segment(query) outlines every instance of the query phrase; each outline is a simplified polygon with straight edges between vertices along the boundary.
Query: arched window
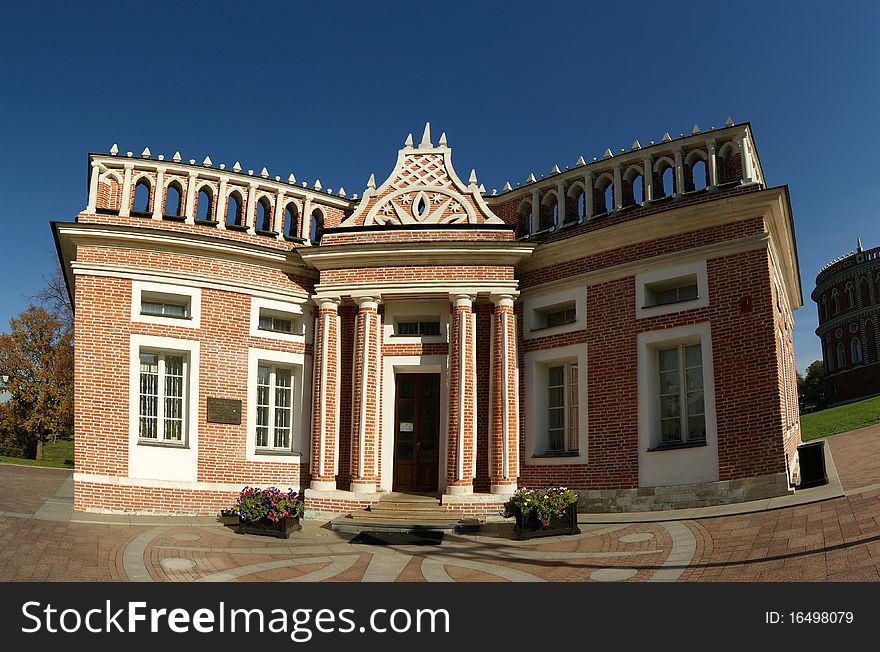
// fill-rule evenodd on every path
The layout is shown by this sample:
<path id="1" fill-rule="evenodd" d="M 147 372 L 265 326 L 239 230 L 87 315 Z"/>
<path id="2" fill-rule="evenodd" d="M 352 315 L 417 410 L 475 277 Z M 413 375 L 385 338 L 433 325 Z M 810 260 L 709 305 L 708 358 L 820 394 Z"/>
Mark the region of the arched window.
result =
<path id="1" fill-rule="evenodd" d="M 837 369 L 843 369 L 846 367 L 845 348 L 842 342 L 839 342 L 837 348 Z"/>
<path id="2" fill-rule="evenodd" d="M 151 187 L 149 181 L 142 177 L 136 184 L 134 193 L 134 197 L 132 207 L 132 211 L 141 213 L 145 213 L 149 212 L 150 206 Z"/>
<path id="3" fill-rule="evenodd" d="M 837 289 L 833 289 L 831 294 L 832 298 L 833 308 L 833 312 L 836 316 L 840 311 L 840 306 L 838 294 Z"/>
<path id="4" fill-rule="evenodd" d="M 233 191 L 229 195 L 227 203 L 226 222 L 226 227 L 235 227 L 244 228 L 244 222 L 243 205 L 241 196 L 237 191 Z"/>
<path id="5" fill-rule="evenodd" d="M 705 189 L 708 185 L 708 171 L 705 161 L 698 159 L 693 164 L 691 167 L 691 190 L 700 190 Z"/>
<path id="6" fill-rule="evenodd" d="M 197 200 L 196 219 L 200 221 L 209 222 L 213 220 L 212 194 L 208 186 L 201 188 L 197 196 Z"/>
<path id="7" fill-rule="evenodd" d="M 865 307 L 871 305 L 870 294 L 870 283 L 868 277 L 863 277 L 859 283 L 859 293 L 862 306 Z"/>
<path id="8" fill-rule="evenodd" d="M 595 207 L 594 214 L 602 214 L 609 213 L 614 209 L 613 181 L 609 175 L 605 174 L 600 177 L 596 183 L 594 195 Z"/>
<path id="9" fill-rule="evenodd" d="M 166 188 L 165 197 L 165 202 L 163 214 L 169 216 L 180 216 L 181 212 L 181 197 L 182 195 L 181 188 L 176 181 L 172 181 Z"/>
<path id="10" fill-rule="evenodd" d="M 861 364 L 863 359 L 861 342 L 860 342 L 859 338 L 854 338 L 851 342 L 850 349 L 851 347 L 851 358 L 853 365 Z"/>
<path id="11" fill-rule="evenodd" d="M 537 223 L 536 225 L 533 220 L 531 199 L 524 199 L 520 204 L 517 210 L 517 213 L 519 218 L 520 232 L 524 234 L 534 233 L 537 229 Z"/>
<path id="12" fill-rule="evenodd" d="M 555 192 L 548 192 L 545 196 L 541 203 L 540 212 L 539 231 L 543 231 L 555 227 L 558 223 L 558 201 Z"/>
<path id="13" fill-rule="evenodd" d="M 269 201 L 266 197 L 262 197 L 257 201 L 256 214 L 256 222 L 257 230 L 265 232 L 272 232 L 272 209 Z"/>
<path id="14" fill-rule="evenodd" d="M 847 282 L 845 287 L 845 291 L 847 295 L 848 308 L 851 309 L 855 307 L 855 295 L 852 282 Z"/>
<path id="15" fill-rule="evenodd" d="M 310 229 L 310 240 L 313 242 L 318 242 L 322 235 L 324 227 L 324 214 L 318 207 L 312 211 Z"/>
<path id="16" fill-rule="evenodd" d="M 718 178 L 716 183 L 723 184 L 738 181 L 741 177 L 741 172 L 739 168 L 739 158 L 737 146 L 732 142 L 726 142 L 718 151 L 716 162 L 716 169 Z"/>
<path id="17" fill-rule="evenodd" d="M 834 371 L 834 360 L 832 350 L 830 346 L 826 348 L 825 354 L 828 371 L 830 373 Z"/>
<path id="18" fill-rule="evenodd" d="M 577 194 L 576 192 L 574 203 L 576 216 L 578 220 L 586 219 L 586 197 L 585 193 L 582 189 L 578 189 Z"/>
<path id="19" fill-rule="evenodd" d="M 637 167 L 633 166 L 628 169 L 623 177 L 623 206 L 630 206 L 640 204 L 644 201 L 643 192 L 643 180 L 641 171 Z"/>
<path id="20" fill-rule="evenodd" d="M 675 191 L 675 181 L 674 168 L 671 160 L 665 157 L 657 161 L 654 167 L 654 176 L 653 199 L 659 199 L 672 196 Z"/>
<path id="21" fill-rule="evenodd" d="M 297 205 L 293 202 L 289 202 L 285 208 L 284 219 L 286 234 L 290 237 L 297 238 L 301 237 L 299 228 L 298 209 Z"/>
<path id="22" fill-rule="evenodd" d="M 827 296 L 823 294 L 821 298 L 821 306 L 820 319 L 827 320 L 829 316 L 828 311 Z"/>

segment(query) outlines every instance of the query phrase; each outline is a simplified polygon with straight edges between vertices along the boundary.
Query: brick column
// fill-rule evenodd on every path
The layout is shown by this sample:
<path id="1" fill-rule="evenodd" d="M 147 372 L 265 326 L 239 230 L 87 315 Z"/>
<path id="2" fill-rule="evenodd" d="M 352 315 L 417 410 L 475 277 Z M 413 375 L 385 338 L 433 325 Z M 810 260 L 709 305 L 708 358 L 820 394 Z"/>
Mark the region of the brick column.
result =
<path id="1" fill-rule="evenodd" d="M 454 295 L 450 323 L 449 358 L 449 407 L 447 461 L 447 494 L 458 495 L 473 493 L 473 479 L 475 475 L 476 403 L 475 370 L 475 324 L 473 310 L 473 297 L 469 295 Z"/>
<path id="2" fill-rule="evenodd" d="M 317 300 L 318 308 L 316 322 L 314 348 L 314 385 L 313 390 L 314 402 L 311 449 L 311 488 L 315 490 L 336 490 L 338 431 L 338 410 L 339 378 L 338 340 L 339 326 L 338 319 L 338 302 L 333 299 L 322 298 Z"/>
<path id="3" fill-rule="evenodd" d="M 491 417 L 489 462 L 491 483 L 490 491 L 494 494 L 508 494 L 516 492 L 518 471 L 518 408 L 516 380 L 516 357 L 513 300 L 512 295 L 498 295 L 493 297 L 495 307 L 493 316 Z"/>
<path id="4" fill-rule="evenodd" d="M 364 493 L 376 491 L 378 480 L 378 429 L 379 379 L 377 371 L 379 362 L 379 329 L 378 300 L 373 297 L 355 297 L 359 307 L 356 327 L 353 365 L 354 369 L 351 459 L 351 491 Z"/>

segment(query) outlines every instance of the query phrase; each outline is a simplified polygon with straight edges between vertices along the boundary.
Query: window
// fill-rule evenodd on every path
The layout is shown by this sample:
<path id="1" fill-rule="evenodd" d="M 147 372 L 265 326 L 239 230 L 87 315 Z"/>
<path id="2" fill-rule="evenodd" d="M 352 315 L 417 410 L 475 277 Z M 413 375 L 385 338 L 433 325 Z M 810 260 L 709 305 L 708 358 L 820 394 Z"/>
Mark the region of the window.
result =
<path id="1" fill-rule="evenodd" d="M 278 333 L 302 335 L 301 322 L 298 315 L 290 313 L 284 313 L 261 309 L 259 315 L 258 329 Z"/>
<path id="2" fill-rule="evenodd" d="M 291 451 L 291 435 L 293 423 L 293 374 L 291 368 L 259 364 L 257 371 L 256 428 L 256 449 Z"/>
<path id="3" fill-rule="evenodd" d="M 851 282 L 847 282 L 845 287 L 845 291 L 847 295 L 848 307 L 851 309 L 855 307 L 855 296 L 853 286 Z"/>
<path id="4" fill-rule="evenodd" d="M 578 362 L 548 366 L 547 371 L 548 448 L 546 454 L 577 452 L 579 443 L 578 382 Z"/>
<path id="5" fill-rule="evenodd" d="M 149 181 L 142 177 L 135 185 L 132 208 L 133 212 L 144 214 L 148 212 L 150 207 L 150 201 L 151 187 Z"/>
<path id="6" fill-rule="evenodd" d="M 646 285 L 645 290 L 646 307 L 665 305 L 686 301 L 693 300 L 698 298 L 698 288 L 696 274 L 692 276 L 654 283 Z"/>
<path id="7" fill-rule="evenodd" d="M 851 343 L 851 358 L 854 365 L 862 363 L 863 359 L 862 348 L 860 340 L 858 338 L 854 338 Z"/>
<path id="8" fill-rule="evenodd" d="M 272 216 L 272 210 L 271 205 L 268 199 L 262 196 L 257 203 L 256 210 L 256 223 L 258 230 L 267 233 L 273 233 Z"/>
<path id="9" fill-rule="evenodd" d="M 838 293 L 836 288 L 833 289 L 831 294 L 832 298 L 833 306 L 833 311 L 836 316 L 840 311 L 840 306 Z"/>
<path id="10" fill-rule="evenodd" d="M 152 316 L 167 317 L 177 319 L 190 319 L 190 304 L 191 298 L 187 296 L 149 292 L 141 292 L 141 315 Z"/>
<path id="11" fill-rule="evenodd" d="M 834 371 L 834 360 L 831 348 L 827 346 L 826 351 L 826 359 L 829 373 Z"/>
<path id="12" fill-rule="evenodd" d="M 706 425 L 703 386 L 702 351 L 700 343 L 657 349 L 659 376 L 658 392 L 660 404 L 660 439 L 659 446 L 693 442 L 705 443 L 706 437 Z"/>
<path id="13" fill-rule="evenodd" d="M 395 335 L 400 336 L 440 336 L 440 324 L 439 320 L 400 321 L 397 322 Z"/>
<path id="14" fill-rule="evenodd" d="M 138 436 L 141 441 L 176 444 L 182 445 L 186 443 L 186 401 L 187 370 L 186 357 L 184 353 L 141 350 L 140 355 L 139 380 L 139 425 Z"/>
<path id="15" fill-rule="evenodd" d="M 173 180 L 166 188 L 164 215 L 169 216 L 181 216 L 181 200 L 182 194 L 180 186 Z"/>
<path id="16" fill-rule="evenodd" d="M 837 346 L 837 367 L 840 371 L 846 367 L 845 348 L 842 342 L 839 342 Z"/>
<path id="17" fill-rule="evenodd" d="M 536 321 L 535 329 L 551 328 L 557 326 L 567 325 L 577 322 L 576 303 L 572 302 L 561 306 L 556 306 L 543 309 L 539 309 L 535 311 Z"/>
<path id="18" fill-rule="evenodd" d="M 205 186 L 198 192 L 197 199 L 197 203 L 196 220 L 206 222 L 211 222 L 213 219 L 212 194 L 209 187 Z"/>

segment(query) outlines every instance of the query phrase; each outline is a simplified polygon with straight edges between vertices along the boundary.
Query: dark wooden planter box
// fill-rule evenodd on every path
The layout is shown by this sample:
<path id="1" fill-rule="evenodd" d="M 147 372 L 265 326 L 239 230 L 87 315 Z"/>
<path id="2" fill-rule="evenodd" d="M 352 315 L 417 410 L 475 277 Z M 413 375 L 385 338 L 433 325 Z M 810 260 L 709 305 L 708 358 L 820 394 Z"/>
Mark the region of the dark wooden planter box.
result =
<path id="1" fill-rule="evenodd" d="M 274 522 L 269 519 L 265 518 L 257 522 L 249 522 L 239 518 L 239 526 L 236 533 L 243 534 L 252 534 L 270 536 L 287 539 L 291 532 L 300 531 L 302 528 L 299 517 L 293 517 L 291 518 L 282 518 L 278 522 Z"/>
<path id="2" fill-rule="evenodd" d="M 543 526 L 534 511 L 525 517 L 521 514 L 517 514 L 515 529 L 521 539 L 529 539 L 538 537 L 564 535 L 581 534 L 577 524 L 577 503 L 569 506 L 561 516 L 552 518 L 548 526 Z"/>

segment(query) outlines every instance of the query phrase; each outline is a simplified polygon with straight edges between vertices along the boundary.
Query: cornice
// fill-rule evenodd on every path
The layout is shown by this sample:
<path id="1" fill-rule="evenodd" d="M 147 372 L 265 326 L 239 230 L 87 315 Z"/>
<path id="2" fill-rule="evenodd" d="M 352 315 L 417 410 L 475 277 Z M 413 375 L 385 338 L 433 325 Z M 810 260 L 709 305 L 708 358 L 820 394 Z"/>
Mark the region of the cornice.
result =
<path id="1" fill-rule="evenodd" d="M 473 265 L 516 265 L 525 257 L 531 254 L 537 245 L 532 243 L 509 241 L 450 242 L 444 241 L 421 241 L 415 242 L 363 243 L 306 248 L 297 251 L 305 262 L 321 270 L 367 267 L 424 266 Z"/>

